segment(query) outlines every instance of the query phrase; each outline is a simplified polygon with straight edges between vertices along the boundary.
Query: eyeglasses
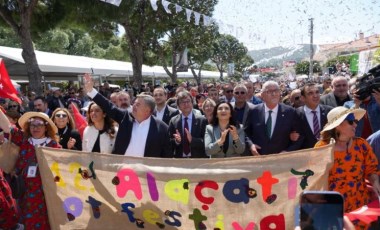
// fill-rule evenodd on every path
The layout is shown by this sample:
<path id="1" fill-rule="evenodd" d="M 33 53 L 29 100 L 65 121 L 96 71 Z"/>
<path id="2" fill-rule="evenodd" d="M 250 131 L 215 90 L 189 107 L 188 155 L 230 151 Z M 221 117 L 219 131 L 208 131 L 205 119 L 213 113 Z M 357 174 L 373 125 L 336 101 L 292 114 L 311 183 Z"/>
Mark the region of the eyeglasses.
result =
<path id="1" fill-rule="evenodd" d="M 278 89 L 274 89 L 276 90 L 267 90 L 266 91 L 265 90 L 266 94 L 271 95 L 275 95 L 280 93 L 280 90 Z"/>
<path id="2" fill-rule="evenodd" d="M 245 95 L 246 92 L 242 91 L 243 92 L 234 92 L 235 95 Z"/>
<path id="3" fill-rule="evenodd" d="M 181 101 L 178 103 L 183 104 L 188 104 L 192 103 L 191 100 L 183 100 L 185 101 Z"/>
<path id="4" fill-rule="evenodd" d="M 68 94 L 75 94 L 75 92 L 71 92 Z"/>
<path id="5" fill-rule="evenodd" d="M 232 90 L 227 90 L 224 92 L 228 93 L 232 93 L 234 91 Z"/>
<path id="6" fill-rule="evenodd" d="M 45 126 L 45 124 L 30 124 L 30 128 L 41 128 Z"/>
<path id="7" fill-rule="evenodd" d="M 300 98 L 300 96 L 298 96 L 293 99 L 295 100 L 299 100 Z"/>
<path id="8" fill-rule="evenodd" d="M 17 105 L 8 105 L 8 108 L 17 108 L 19 106 Z"/>
<path id="9" fill-rule="evenodd" d="M 359 121 L 355 119 L 356 120 L 346 120 L 348 123 L 349 124 L 352 126 L 354 123 L 357 124 L 358 124 Z"/>
<path id="10" fill-rule="evenodd" d="M 55 114 L 55 117 L 58 118 L 66 118 L 67 116 L 67 114 Z"/>

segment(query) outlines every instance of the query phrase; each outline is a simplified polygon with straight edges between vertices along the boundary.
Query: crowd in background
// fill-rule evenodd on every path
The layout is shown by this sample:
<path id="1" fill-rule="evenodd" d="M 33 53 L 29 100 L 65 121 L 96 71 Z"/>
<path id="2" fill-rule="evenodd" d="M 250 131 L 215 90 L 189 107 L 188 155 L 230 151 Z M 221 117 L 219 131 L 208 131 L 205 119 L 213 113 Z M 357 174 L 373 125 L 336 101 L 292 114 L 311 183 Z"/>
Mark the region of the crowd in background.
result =
<path id="1" fill-rule="evenodd" d="M 350 212 L 368 203 L 371 198 L 365 185 L 365 179 L 369 180 L 373 187 L 372 194 L 380 194 L 380 187 L 377 175 L 379 167 L 378 160 L 380 156 L 380 92 L 375 91 L 367 97 L 359 99 L 355 92 L 355 79 L 342 75 L 323 75 L 318 82 L 304 79 L 293 82 L 273 79 L 263 82 L 241 81 L 219 82 L 196 85 L 185 82 L 178 84 L 169 84 L 164 86 L 147 84 L 139 90 L 134 88 L 114 89 L 110 88 L 108 82 L 96 88 L 91 76 L 87 75 L 83 86 L 79 88 L 74 86 L 64 89 L 53 87 L 43 96 L 39 96 L 32 92 L 27 92 L 22 98 L 22 104 L 0 97 L 1 114 L 8 120 L 2 122 L 1 127 L 5 133 L 13 134 L 12 141 L 29 153 L 19 157 L 14 174 L 24 175 L 26 181 L 31 181 L 28 170 L 31 166 L 38 166 L 34 150 L 36 144 L 45 146 L 90 152 L 95 152 L 143 157 L 188 158 L 216 158 L 275 154 L 329 144 L 332 137 L 336 143 L 334 166 L 329 175 L 329 189 L 341 192 L 345 199 L 345 211 Z M 41 229 L 49 229 L 47 217 L 38 214 L 46 212 L 40 178 L 37 171 L 32 185 L 26 187 L 29 195 L 34 194 L 33 198 L 26 196 L 19 198 L 18 202 L 21 212 L 21 222 L 29 229 L 33 229 L 37 226 Z M 73 105 L 87 121 L 87 126 L 81 134 L 77 129 L 73 117 Z M 13 219 L 2 220 L 0 216 L 0 225 Z M 6 141 L 6 134 L 0 141 Z"/>

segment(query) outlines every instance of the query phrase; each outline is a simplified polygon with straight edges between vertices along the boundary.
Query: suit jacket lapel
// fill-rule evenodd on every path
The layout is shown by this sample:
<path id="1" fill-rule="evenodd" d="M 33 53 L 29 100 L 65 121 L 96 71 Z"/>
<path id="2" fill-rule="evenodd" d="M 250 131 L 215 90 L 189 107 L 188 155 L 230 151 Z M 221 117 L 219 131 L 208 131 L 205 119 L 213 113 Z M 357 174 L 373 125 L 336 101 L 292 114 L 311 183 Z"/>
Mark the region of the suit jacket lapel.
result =
<path id="1" fill-rule="evenodd" d="M 278 131 L 282 125 L 284 117 L 285 119 L 283 108 L 280 103 L 279 105 L 278 103 L 278 108 L 276 120 L 274 130 L 273 128 L 272 138 L 276 133 L 280 133 Z"/>
<path id="2" fill-rule="evenodd" d="M 154 119 L 151 115 L 150 122 L 150 124 L 147 136 L 146 144 L 147 142 L 145 149 L 144 154 L 145 156 L 149 147 L 148 143 L 153 143 L 154 139 L 158 134 L 158 132 L 156 124 Z"/>
<path id="3" fill-rule="evenodd" d="M 192 120 L 191 131 L 192 136 L 195 135 L 196 130 L 197 132 L 198 122 L 195 118 L 195 114 L 193 112 L 192 116 Z"/>
<path id="4" fill-rule="evenodd" d="M 320 105 L 319 108 L 320 106 L 320 111 L 321 125 L 320 129 L 321 131 L 327 122 L 327 114 L 325 108 Z"/>

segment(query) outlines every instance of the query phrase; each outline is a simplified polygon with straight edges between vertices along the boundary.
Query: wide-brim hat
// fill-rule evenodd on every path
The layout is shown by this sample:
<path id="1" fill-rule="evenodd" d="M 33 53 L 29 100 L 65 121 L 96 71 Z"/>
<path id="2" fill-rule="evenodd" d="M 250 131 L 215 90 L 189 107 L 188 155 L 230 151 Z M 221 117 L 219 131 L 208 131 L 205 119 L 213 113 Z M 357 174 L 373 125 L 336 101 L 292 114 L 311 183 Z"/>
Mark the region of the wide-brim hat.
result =
<path id="1" fill-rule="evenodd" d="M 327 115 L 327 123 L 324 127 L 321 133 L 331 130 L 340 125 L 346 118 L 349 114 L 353 114 L 356 120 L 360 120 L 365 114 L 366 110 L 358 108 L 353 109 L 349 109 L 345 107 L 341 106 L 332 109 Z"/>
<path id="2" fill-rule="evenodd" d="M 29 120 L 30 118 L 37 117 L 42 119 L 48 122 L 49 125 L 51 126 L 55 133 L 58 133 L 58 129 L 56 125 L 54 123 L 49 117 L 47 114 L 40 112 L 28 112 L 24 114 L 19 118 L 18 122 L 20 126 L 24 131 L 25 129 L 25 125 Z"/>

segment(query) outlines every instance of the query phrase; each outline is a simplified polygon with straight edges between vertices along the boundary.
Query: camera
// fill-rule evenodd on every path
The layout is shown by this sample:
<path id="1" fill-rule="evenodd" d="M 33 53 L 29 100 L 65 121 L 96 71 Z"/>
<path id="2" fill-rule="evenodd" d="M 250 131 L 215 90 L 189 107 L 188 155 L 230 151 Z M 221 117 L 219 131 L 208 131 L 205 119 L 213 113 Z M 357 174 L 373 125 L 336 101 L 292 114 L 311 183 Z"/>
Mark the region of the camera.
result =
<path id="1" fill-rule="evenodd" d="M 358 100 L 363 100 L 370 96 L 374 89 L 375 90 L 379 90 L 380 92 L 380 64 L 371 69 L 361 77 L 357 79 L 356 84 L 356 88 L 357 90 L 355 94 L 358 95 Z"/>

